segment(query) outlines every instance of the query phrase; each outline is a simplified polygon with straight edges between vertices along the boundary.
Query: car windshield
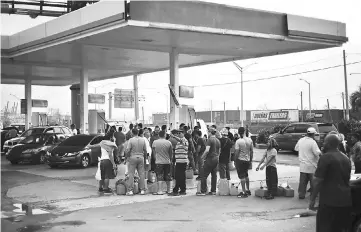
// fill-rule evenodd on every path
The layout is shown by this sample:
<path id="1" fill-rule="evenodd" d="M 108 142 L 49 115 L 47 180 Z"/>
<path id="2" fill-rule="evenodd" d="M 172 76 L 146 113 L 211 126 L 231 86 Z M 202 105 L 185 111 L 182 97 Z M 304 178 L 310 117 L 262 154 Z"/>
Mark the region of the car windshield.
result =
<path id="1" fill-rule="evenodd" d="M 337 133 L 337 129 L 334 125 L 330 124 L 318 124 L 319 132 L 320 133 L 328 133 L 332 131 L 336 131 Z"/>
<path id="2" fill-rule="evenodd" d="M 43 133 L 43 132 L 45 128 L 35 128 L 27 130 L 20 135 L 20 137 L 27 137 L 33 134 L 39 134 Z"/>
<path id="3" fill-rule="evenodd" d="M 85 135 L 77 135 L 75 136 L 69 137 L 69 138 L 62 142 L 59 146 L 79 146 L 84 147 L 89 144 L 94 137 L 93 136 Z"/>
<path id="4" fill-rule="evenodd" d="M 35 134 L 31 135 L 27 137 L 21 141 L 21 144 L 44 144 L 51 135 L 38 134 Z"/>

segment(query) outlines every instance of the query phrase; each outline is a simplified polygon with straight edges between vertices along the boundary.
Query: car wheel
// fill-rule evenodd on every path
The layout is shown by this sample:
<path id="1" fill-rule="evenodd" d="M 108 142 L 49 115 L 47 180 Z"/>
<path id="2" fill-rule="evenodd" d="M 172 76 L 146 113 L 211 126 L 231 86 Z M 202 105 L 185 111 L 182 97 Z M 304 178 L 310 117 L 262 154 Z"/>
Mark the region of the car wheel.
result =
<path id="1" fill-rule="evenodd" d="M 89 155 L 83 155 L 81 158 L 81 167 L 86 168 L 90 165 L 90 159 Z"/>
<path id="2" fill-rule="evenodd" d="M 361 218 L 359 218 L 359 220 L 355 223 L 353 227 L 353 231 L 351 232 L 361 232 Z"/>
<path id="3" fill-rule="evenodd" d="M 42 164 L 44 164 L 46 161 L 46 156 L 45 152 L 41 152 L 43 153 L 40 153 L 39 159 L 39 163 Z"/>
<path id="4" fill-rule="evenodd" d="M 10 161 L 11 164 L 14 165 L 18 164 L 20 162 L 16 161 Z"/>

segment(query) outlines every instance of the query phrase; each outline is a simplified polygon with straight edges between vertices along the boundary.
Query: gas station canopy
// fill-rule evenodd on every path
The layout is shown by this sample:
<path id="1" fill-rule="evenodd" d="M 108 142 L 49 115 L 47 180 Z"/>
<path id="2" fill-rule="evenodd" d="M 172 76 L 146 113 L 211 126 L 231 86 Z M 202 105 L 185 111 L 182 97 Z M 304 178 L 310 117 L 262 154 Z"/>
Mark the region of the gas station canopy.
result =
<path id="1" fill-rule="evenodd" d="M 82 68 L 88 70 L 89 81 L 94 81 L 166 70 L 170 67 L 170 52 L 175 48 L 179 54 L 179 67 L 187 67 L 222 62 L 335 47 L 340 46 L 347 41 L 345 24 L 336 22 L 285 14 L 255 10 L 203 2 L 175 1 L 101 1 L 10 36 L 1 36 L 2 52 L 1 84 L 24 84 L 26 79 L 31 79 L 32 85 L 61 86 L 79 83 Z"/>

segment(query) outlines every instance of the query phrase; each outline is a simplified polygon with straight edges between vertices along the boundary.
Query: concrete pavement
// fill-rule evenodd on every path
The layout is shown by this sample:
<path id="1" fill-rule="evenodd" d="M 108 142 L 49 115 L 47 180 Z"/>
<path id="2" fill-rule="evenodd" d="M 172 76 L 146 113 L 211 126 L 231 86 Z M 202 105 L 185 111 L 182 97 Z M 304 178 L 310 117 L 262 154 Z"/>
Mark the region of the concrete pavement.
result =
<path id="1" fill-rule="evenodd" d="M 20 222 L 12 221 L 18 217 L 2 218 L 2 231 L 94 231 L 113 231 L 119 228 L 135 231 L 142 229 L 149 231 L 233 231 L 241 229 L 245 231 L 295 231 L 313 231 L 314 217 L 306 218 L 290 219 L 296 214 L 307 209 L 307 201 L 299 201 L 296 194 L 296 198 L 279 198 L 272 201 L 263 200 L 252 196 L 247 199 L 239 199 L 235 197 L 210 196 L 204 197 L 196 197 L 196 181 L 188 180 L 188 186 L 187 195 L 182 197 L 156 196 L 151 195 L 130 197 L 113 195 L 109 196 L 99 196 L 97 192 L 97 181 L 93 178 L 97 167 L 91 167 L 86 169 L 68 168 L 51 169 L 45 165 L 11 165 L 2 159 L 2 210 L 11 213 L 14 209 L 13 203 L 29 203 L 35 208 L 44 210 L 49 214 L 29 216 L 20 216 Z M 279 183 L 288 182 L 296 190 L 299 168 L 291 165 L 298 160 L 297 156 L 290 158 L 285 154 L 279 156 L 279 160 L 288 158 L 287 165 L 278 164 Z M 255 171 L 257 163 L 254 163 L 250 175 L 252 192 L 260 186 L 260 181 L 265 181 L 265 171 Z M 264 150 L 255 150 L 255 160 L 261 159 Z M 236 171 L 231 171 L 231 179 L 238 183 Z M 8 207 L 3 207 L 4 201 Z M 115 186 L 113 181 L 110 186 Z"/>

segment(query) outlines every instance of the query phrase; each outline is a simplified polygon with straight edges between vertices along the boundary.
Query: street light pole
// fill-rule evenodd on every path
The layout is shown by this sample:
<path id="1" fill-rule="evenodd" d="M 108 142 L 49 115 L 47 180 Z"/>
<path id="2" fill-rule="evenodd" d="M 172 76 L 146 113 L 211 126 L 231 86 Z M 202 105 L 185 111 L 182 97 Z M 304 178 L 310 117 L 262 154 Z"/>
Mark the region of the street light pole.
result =
<path id="1" fill-rule="evenodd" d="M 244 125 L 244 121 L 243 114 L 244 116 L 243 103 L 243 98 L 244 100 L 243 95 L 243 71 L 244 69 L 256 64 L 258 63 L 256 62 L 255 62 L 244 67 L 240 67 L 236 62 L 233 62 L 233 63 L 241 73 L 241 110 L 240 114 L 241 124 L 242 128 Z"/>
<path id="2" fill-rule="evenodd" d="M 301 78 L 300 79 L 300 80 L 305 81 L 309 86 L 309 115 L 310 113 L 309 117 L 311 117 L 312 110 L 311 109 L 311 87 L 310 82 L 307 81 Z"/>

